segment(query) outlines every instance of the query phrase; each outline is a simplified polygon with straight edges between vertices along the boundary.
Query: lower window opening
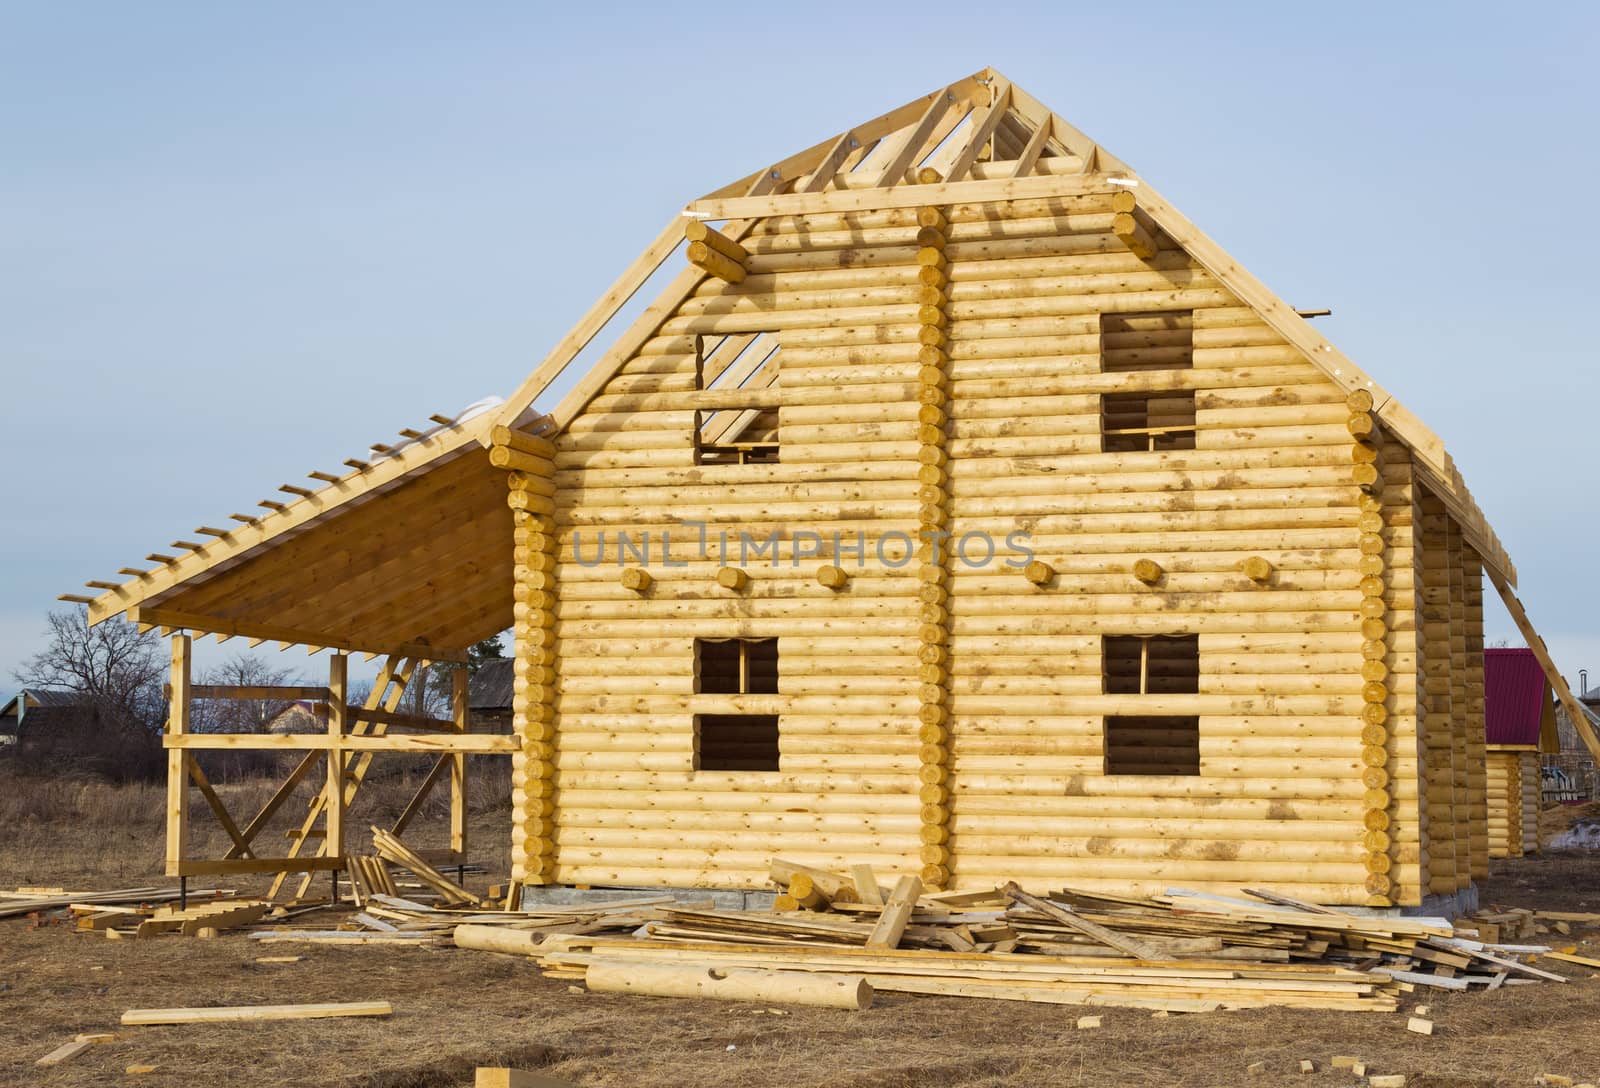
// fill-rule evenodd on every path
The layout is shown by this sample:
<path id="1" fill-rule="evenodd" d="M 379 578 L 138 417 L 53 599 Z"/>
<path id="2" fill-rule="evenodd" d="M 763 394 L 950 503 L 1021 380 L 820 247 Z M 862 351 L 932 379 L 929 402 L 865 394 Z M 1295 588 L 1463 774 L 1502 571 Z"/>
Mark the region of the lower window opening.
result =
<path id="1" fill-rule="evenodd" d="M 762 714 L 698 714 L 694 719 L 695 751 L 695 769 L 707 771 L 776 771 L 780 770 L 778 715 Z"/>

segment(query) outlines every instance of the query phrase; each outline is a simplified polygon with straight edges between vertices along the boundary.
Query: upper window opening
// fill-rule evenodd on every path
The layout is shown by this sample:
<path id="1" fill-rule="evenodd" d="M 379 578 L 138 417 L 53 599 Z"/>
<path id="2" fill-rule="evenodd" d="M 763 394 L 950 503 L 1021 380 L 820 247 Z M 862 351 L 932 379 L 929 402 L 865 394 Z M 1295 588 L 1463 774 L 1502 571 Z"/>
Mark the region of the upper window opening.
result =
<path id="1" fill-rule="evenodd" d="M 702 406 L 696 411 L 694 425 L 696 464 L 735 464 L 770 463 L 778 461 L 779 416 L 776 401 L 780 349 L 776 337 L 768 332 L 712 338 L 696 337 L 696 385 Z"/>
<path id="2" fill-rule="evenodd" d="M 1102 448 L 1105 452 L 1136 452 L 1193 449 L 1195 445 L 1195 397 L 1193 389 L 1162 388 L 1167 384 L 1158 377 L 1140 380 L 1138 390 L 1101 396 Z M 1102 372 L 1125 374 L 1188 370 L 1193 368 L 1193 311 L 1101 315 Z"/>

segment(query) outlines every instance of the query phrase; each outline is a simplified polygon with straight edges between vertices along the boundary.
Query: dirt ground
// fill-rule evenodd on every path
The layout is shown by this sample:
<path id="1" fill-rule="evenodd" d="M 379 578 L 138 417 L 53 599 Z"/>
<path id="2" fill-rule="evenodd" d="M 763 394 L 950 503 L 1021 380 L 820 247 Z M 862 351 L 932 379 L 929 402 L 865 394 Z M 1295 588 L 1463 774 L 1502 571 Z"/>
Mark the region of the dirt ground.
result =
<path id="1" fill-rule="evenodd" d="M 880 994 L 872 1009 L 857 1013 L 589 994 L 543 976 L 526 960 L 448 949 L 257 944 L 236 933 L 209 942 L 175 937 L 116 942 L 56 925 L 34 930 L 26 920 L 0 920 L 0 1084 L 58 1086 L 124 1083 L 170 1088 L 306 1085 L 441 1088 L 470 1085 L 475 1065 L 507 1064 L 590 1086 L 731 1088 L 759 1084 L 837 1088 L 1166 1085 L 1198 1087 L 1359 1084 L 1347 1071 L 1330 1070 L 1332 1055 L 1359 1056 L 1373 1073 L 1406 1073 L 1412 1088 L 1530 1086 L 1540 1072 L 1600 1081 L 1600 971 L 1547 963 L 1575 981 L 1458 995 L 1428 990 L 1404 1004 L 1428 1003 L 1437 1031 L 1431 1038 L 1406 1031 L 1406 1015 L 1265 1010 L 1154 1018 L 1136 1010 L 1104 1009 L 1101 1029 L 1077 1031 L 1078 1007 Z M 1486 904 L 1600 912 L 1600 855 L 1567 854 L 1497 863 L 1482 896 Z M 379 1000 L 395 1005 L 392 1018 L 120 1029 L 117 1020 L 125 1008 Z M 62 880 L 72 866 L 59 850 L 28 840 L 44 830 L 24 822 L 0 824 L 0 886 Z M 78 1032 L 118 1031 L 118 1039 L 52 1069 L 37 1069 L 32 1062 Z M 159 881 L 159 846 L 147 862 L 92 881 L 98 888 Z M 1581 930 L 1580 952 L 1600 957 L 1600 929 Z M 298 954 L 294 964 L 260 964 L 255 956 Z M 153 1074 L 125 1076 L 129 1064 L 156 1064 Z M 1247 1064 L 1265 1061 L 1265 1073 L 1247 1076 Z M 1314 1075 L 1297 1071 L 1307 1057 L 1317 1064 Z"/>

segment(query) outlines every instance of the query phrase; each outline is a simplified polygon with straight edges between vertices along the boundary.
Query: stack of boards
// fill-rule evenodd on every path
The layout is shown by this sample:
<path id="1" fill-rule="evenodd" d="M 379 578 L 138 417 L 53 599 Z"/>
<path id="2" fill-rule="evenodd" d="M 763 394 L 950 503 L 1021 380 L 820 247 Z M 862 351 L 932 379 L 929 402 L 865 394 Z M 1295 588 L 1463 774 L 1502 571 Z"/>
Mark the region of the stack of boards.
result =
<path id="1" fill-rule="evenodd" d="M 989 892 L 917 895 L 892 941 L 883 942 L 883 919 L 893 911 L 906 882 L 892 892 L 855 886 L 849 878 L 775 862 L 774 878 L 800 876 L 807 897 L 836 888 L 825 909 L 764 914 L 666 907 L 632 933 L 551 935 L 532 953 L 551 976 L 594 980 L 598 969 L 608 980 L 631 965 L 718 971 L 818 972 L 859 977 L 874 990 L 1189 1012 L 1273 1006 L 1343 1010 L 1394 1011 L 1401 994 L 1425 985 L 1454 990 L 1566 979 L 1515 958 L 1548 950 L 1535 946 L 1492 946 L 1458 933 L 1443 919 L 1363 916 L 1258 892 L 1254 901 L 1173 890 L 1148 900 L 1063 890 L 1045 899 L 1029 895 L 1014 884 Z"/>

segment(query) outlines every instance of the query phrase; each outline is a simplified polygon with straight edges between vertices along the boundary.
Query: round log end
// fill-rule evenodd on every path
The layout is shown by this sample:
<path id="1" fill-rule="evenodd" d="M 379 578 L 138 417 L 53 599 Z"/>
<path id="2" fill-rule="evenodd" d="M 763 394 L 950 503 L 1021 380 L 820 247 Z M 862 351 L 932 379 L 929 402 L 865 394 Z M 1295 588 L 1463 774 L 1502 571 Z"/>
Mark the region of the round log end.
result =
<path id="1" fill-rule="evenodd" d="M 1043 561 L 1035 560 L 1027 564 L 1023 570 L 1024 576 L 1030 583 L 1039 586 L 1047 585 L 1054 579 L 1056 572 L 1051 565 Z"/>
<path id="2" fill-rule="evenodd" d="M 1158 563 L 1149 559 L 1140 559 L 1133 565 L 1133 574 L 1140 581 L 1148 585 L 1153 585 L 1161 580 L 1164 574 L 1163 569 Z"/>

